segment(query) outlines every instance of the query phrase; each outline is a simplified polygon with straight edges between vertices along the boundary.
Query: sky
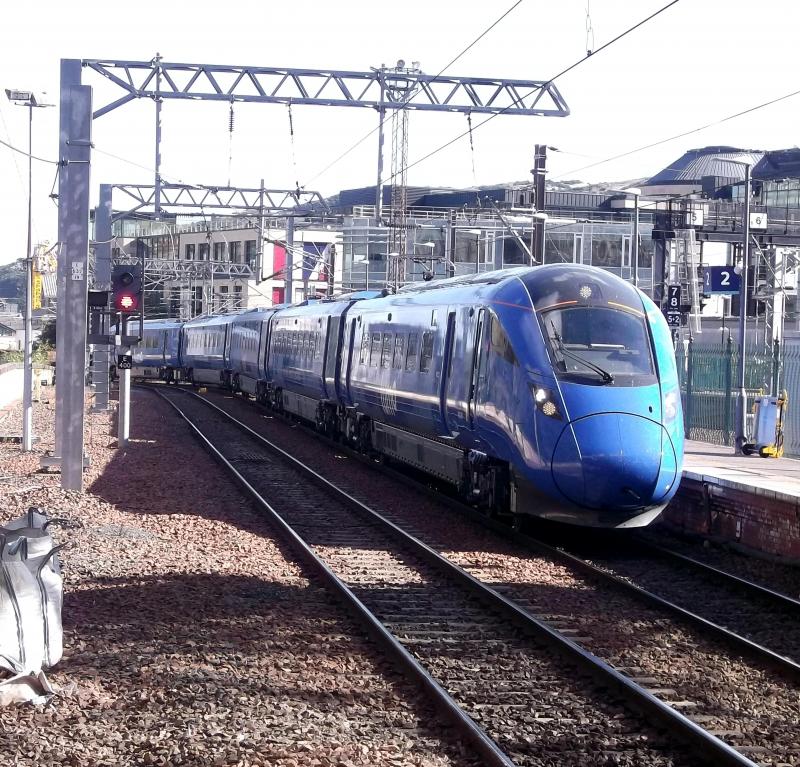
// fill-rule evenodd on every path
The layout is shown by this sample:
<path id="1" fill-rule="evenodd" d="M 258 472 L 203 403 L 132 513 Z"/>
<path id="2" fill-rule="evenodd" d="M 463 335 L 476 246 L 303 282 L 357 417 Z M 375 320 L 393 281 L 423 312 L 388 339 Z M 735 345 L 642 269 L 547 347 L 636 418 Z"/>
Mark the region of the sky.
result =
<path id="1" fill-rule="evenodd" d="M 473 131 L 473 151 L 466 137 L 409 170 L 408 184 L 458 187 L 529 179 L 534 143 L 556 146 L 547 159 L 550 178 L 611 182 L 651 176 L 694 147 L 727 144 L 750 149 L 786 148 L 797 144 L 800 95 L 659 146 L 606 163 L 599 161 L 707 124 L 800 89 L 796 60 L 796 39 L 800 10 L 795 0 L 680 0 L 677 4 L 563 76 L 556 83 L 572 112 L 567 118 L 502 116 Z M 171 62 L 357 70 L 415 60 L 427 74 L 436 74 L 514 4 L 514 0 L 406 0 L 401 4 L 359 0 L 295 3 L 241 0 L 233 4 L 142 0 L 124 5 L 114 2 L 35 0 L 5 4 L 0 32 L 0 88 L 33 89 L 57 106 L 34 111 L 33 154 L 54 161 L 58 148 L 59 59 L 150 60 L 157 52 Z M 294 142 L 290 141 L 288 111 L 284 105 L 236 105 L 232 145 L 229 140 L 227 103 L 165 101 L 162 111 L 162 173 L 167 179 L 195 183 L 252 187 L 294 188 L 296 183 L 328 195 L 343 189 L 376 183 L 376 134 L 324 173 L 326 166 L 378 124 L 374 110 L 312 106 L 293 107 Z M 668 0 L 525 0 L 445 72 L 461 76 L 548 79 L 662 7 Z M 134 101 L 93 122 L 92 205 L 100 183 L 154 183 L 154 106 L 150 100 Z M 27 158 L 0 144 L 0 264 L 25 256 L 27 209 Z M 409 128 L 410 164 L 468 129 L 465 115 L 412 113 Z M 33 161 L 33 241 L 56 240 L 57 208 L 49 197 L 55 178 L 55 166 Z M 28 112 L 8 102 L 0 89 L 0 139 L 27 151 Z M 86 70 L 82 83 L 93 86 L 95 106 L 123 94 Z"/>

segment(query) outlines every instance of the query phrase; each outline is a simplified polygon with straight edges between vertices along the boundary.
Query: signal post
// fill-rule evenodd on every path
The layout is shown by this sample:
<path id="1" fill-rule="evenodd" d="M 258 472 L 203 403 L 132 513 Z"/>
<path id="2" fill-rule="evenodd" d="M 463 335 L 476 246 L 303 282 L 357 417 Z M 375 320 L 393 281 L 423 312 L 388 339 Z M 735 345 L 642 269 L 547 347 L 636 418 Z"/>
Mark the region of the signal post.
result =
<path id="1" fill-rule="evenodd" d="M 113 267 L 111 276 L 112 296 L 112 307 L 118 318 L 116 339 L 117 355 L 117 367 L 119 382 L 118 425 L 118 447 L 125 447 L 129 441 L 130 419 L 130 380 L 132 361 L 132 346 L 141 339 L 143 328 L 143 269 L 141 263 Z M 134 314 L 139 316 L 139 331 L 137 335 L 129 334 L 129 321 Z"/>

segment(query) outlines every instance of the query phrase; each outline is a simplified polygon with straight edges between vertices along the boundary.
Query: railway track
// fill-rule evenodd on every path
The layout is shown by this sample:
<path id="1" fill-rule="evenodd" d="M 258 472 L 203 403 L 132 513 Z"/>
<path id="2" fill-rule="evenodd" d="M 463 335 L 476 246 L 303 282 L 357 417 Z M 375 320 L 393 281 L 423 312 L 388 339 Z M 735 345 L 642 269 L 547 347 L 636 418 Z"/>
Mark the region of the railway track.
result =
<path id="1" fill-rule="evenodd" d="M 665 547 L 635 539 L 623 547 L 613 547 L 611 551 L 573 552 L 588 564 L 592 564 L 647 591 L 653 592 L 676 607 L 676 612 L 684 611 L 716 625 L 729 634 L 731 643 L 761 658 L 800 682 L 800 601 L 789 596 Z M 770 649 L 762 654 L 757 647 Z M 740 642 L 734 637 L 741 637 L 744 641 Z"/>
<path id="2" fill-rule="evenodd" d="M 689 764 L 702 759 L 712 764 L 754 764 L 747 757 L 678 711 L 681 701 L 668 705 L 635 681 L 636 668 L 625 674 L 592 655 L 549 622 L 535 617 L 529 609 L 474 577 L 281 450 L 219 408 L 195 395 L 173 390 L 160 392 L 176 409 L 206 445 L 292 541 L 308 565 L 327 573 L 333 586 L 374 635 L 435 700 L 461 736 L 490 764 Z"/>
<path id="3" fill-rule="evenodd" d="M 775 764 L 800 763 L 800 749 L 795 736 L 795 723 L 800 717 L 795 673 L 797 664 L 682 609 L 566 552 L 548 548 L 418 485 L 415 481 L 391 469 L 377 473 L 375 464 L 354 469 L 356 461 L 341 462 L 347 457 L 358 457 L 337 445 L 334 452 L 320 446 L 319 436 L 309 430 L 292 426 L 268 412 L 224 395 L 213 395 L 214 400 L 260 430 L 271 422 L 270 435 L 326 472 L 335 472 L 339 483 L 433 547 L 448 552 L 447 556 L 477 577 L 500 583 L 495 587 L 551 625 L 574 637 L 579 643 L 705 727 L 754 757 L 774 759 Z M 533 563 L 550 565 L 548 574 L 529 573 Z M 410 500 L 400 508 L 392 498 L 392 488 Z M 463 520 L 468 515 L 493 532 L 488 534 Z M 460 513 L 457 522 L 444 506 L 456 505 Z M 555 580 L 567 583 L 556 593 L 550 593 Z M 502 546 L 496 533 L 514 542 Z"/>

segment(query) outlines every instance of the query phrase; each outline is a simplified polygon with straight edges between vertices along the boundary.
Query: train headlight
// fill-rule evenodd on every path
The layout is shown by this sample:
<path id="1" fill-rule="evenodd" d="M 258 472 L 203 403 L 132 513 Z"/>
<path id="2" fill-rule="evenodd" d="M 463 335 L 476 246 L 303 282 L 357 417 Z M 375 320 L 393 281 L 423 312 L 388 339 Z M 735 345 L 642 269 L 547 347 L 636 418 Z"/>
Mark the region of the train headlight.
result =
<path id="1" fill-rule="evenodd" d="M 679 407 L 679 394 L 677 390 L 673 389 L 665 394 L 663 402 L 663 413 L 665 422 L 671 422 L 677 415 Z"/>
<path id="2" fill-rule="evenodd" d="M 534 385 L 532 388 L 534 400 L 539 411 L 546 416 L 559 420 L 562 418 L 561 414 L 552 391 L 544 387 Z"/>

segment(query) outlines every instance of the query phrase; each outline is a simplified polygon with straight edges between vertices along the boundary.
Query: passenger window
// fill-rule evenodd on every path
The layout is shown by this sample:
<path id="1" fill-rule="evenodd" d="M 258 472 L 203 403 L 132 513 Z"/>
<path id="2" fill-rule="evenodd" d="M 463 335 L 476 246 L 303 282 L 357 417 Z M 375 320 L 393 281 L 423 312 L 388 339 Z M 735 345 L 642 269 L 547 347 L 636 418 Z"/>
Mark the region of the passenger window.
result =
<path id="1" fill-rule="evenodd" d="M 369 348 L 369 335 L 365 327 L 362 331 L 361 347 L 359 360 L 360 364 L 367 364 L 368 360 Z"/>
<path id="2" fill-rule="evenodd" d="M 418 334 L 412 332 L 408 338 L 407 350 L 405 366 L 405 371 L 415 371 L 417 366 L 418 340 Z"/>
<path id="3" fill-rule="evenodd" d="M 371 367 L 377 367 L 381 351 L 381 333 L 371 333 L 370 364 Z"/>
<path id="4" fill-rule="evenodd" d="M 388 369 L 390 366 L 392 350 L 392 333 L 384 333 L 383 336 L 381 356 L 381 368 Z"/>
<path id="5" fill-rule="evenodd" d="M 491 324 L 491 345 L 492 351 L 501 357 L 506 361 L 513 365 L 517 365 L 517 359 L 509 340 L 502 326 L 496 317 L 492 317 Z"/>
<path id="6" fill-rule="evenodd" d="M 433 344 L 434 340 L 433 333 L 428 331 L 423 333 L 422 344 L 420 359 L 420 372 L 428 372 L 431 366 L 431 362 L 433 355 Z"/>
<path id="7" fill-rule="evenodd" d="M 395 337 L 394 352 L 392 366 L 395 369 L 402 369 L 403 363 L 404 342 L 405 338 L 404 334 L 397 333 Z"/>

